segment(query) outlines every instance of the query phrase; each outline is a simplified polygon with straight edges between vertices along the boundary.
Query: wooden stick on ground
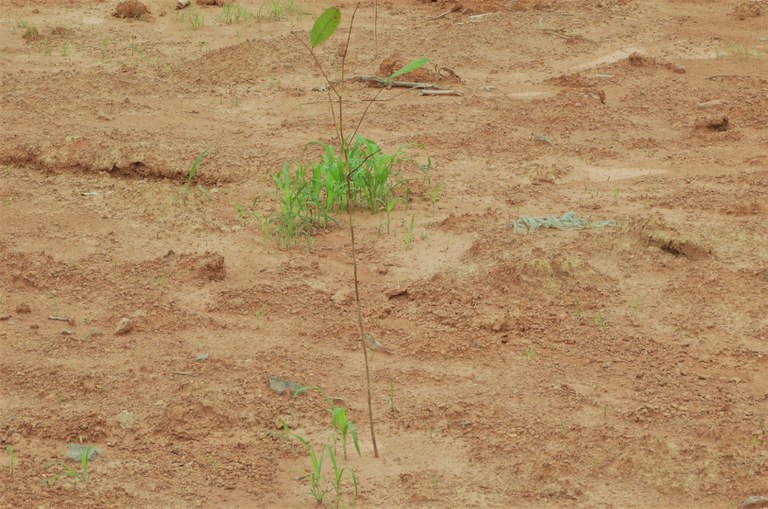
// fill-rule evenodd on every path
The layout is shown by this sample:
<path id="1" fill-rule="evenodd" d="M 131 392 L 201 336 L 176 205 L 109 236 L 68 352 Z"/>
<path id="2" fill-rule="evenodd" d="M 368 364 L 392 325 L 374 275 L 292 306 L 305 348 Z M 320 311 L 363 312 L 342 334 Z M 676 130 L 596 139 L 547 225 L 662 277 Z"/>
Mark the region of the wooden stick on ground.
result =
<path id="1" fill-rule="evenodd" d="M 348 78 L 349 81 L 360 82 L 368 82 L 375 83 L 387 87 L 398 87 L 418 89 L 431 89 L 438 90 L 442 88 L 437 85 L 432 83 L 417 82 L 395 81 L 388 82 L 384 77 L 361 75 Z"/>

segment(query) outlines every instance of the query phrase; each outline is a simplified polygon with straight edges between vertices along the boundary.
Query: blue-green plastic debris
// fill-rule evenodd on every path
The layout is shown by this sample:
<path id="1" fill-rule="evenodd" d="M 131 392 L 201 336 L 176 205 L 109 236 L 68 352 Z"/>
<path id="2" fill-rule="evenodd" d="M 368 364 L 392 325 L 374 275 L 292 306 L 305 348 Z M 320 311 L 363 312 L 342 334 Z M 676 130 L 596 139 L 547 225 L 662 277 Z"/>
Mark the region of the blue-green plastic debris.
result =
<path id="1" fill-rule="evenodd" d="M 549 228 L 561 230 L 598 229 L 617 225 L 616 220 L 590 221 L 578 216 L 575 212 L 571 211 L 564 214 L 560 217 L 555 216 L 539 217 L 528 216 L 522 217 L 512 222 L 514 233 L 518 233 L 533 232 L 540 228 Z"/>

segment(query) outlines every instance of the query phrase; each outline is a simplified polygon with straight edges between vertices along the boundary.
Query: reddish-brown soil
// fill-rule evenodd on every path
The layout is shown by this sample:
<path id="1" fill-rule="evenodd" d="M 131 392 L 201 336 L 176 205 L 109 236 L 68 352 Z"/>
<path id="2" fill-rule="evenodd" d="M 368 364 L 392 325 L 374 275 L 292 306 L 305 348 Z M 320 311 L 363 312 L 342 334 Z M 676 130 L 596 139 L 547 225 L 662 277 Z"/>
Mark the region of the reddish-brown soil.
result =
<path id="1" fill-rule="evenodd" d="M 432 159 L 431 182 L 444 187 L 434 205 L 419 182 L 408 208 L 395 211 L 387 234 L 383 215 L 356 214 L 364 324 L 395 352 L 370 357 L 380 459 L 372 455 L 361 346 L 356 338 L 348 232 L 342 226 L 317 236 L 313 244 L 286 250 L 263 236 L 260 219 L 276 210 L 272 175 L 313 140 L 334 141 L 321 77 L 300 41 L 326 4 L 304 3 L 279 21 L 266 15 L 226 25 L 220 7 L 193 6 L 177 12 L 173 0 L 146 0 L 151 16 L 140 20 L 113 17 L 117 3 L 93 0 L 7 0 L 0 13 L 0 506 L 6 508 L 255 508 L 314 507 L 307 485 L 308 459 L 302 447 L 275 438 L 281 418 L 318 446 L 330 433 L 330 418 L 319 395 L 303 394 L 293 403 L 269 390 L 268 375 L 319 387 L 344 401 L 360 431 L 362 455 L 345 463 L 360 479 L 359 507 L 614 507 L 727 508 L 768 491 L 768 35 L 766 2 L 726 0 L 497 0 L 379 3 L 377 55 L 372 4 L 361 5 L 351 38 L 347 74 L 370 74 L 419 56 L 432 59 L 426 78 L 450 69 L 448 84 L 463 96 L 431 96 L 391 89 L 371 109 L 360 131 L 390 151 L 407 144 L 424 146 Z M 516 234 L 510 224 L 519 217 L 561 215 L 570 210 L 592 221 L 616 220 L 616 227 Z M 52 478 L 70 443 L 96 444 L 104 453 L 92 461 L 88 483 Z M 351 127 L 376 89 L 355 82 L 347 85 L 347 118 Z M 197 174 L 208 195 L 182 188 L 191 162 L 209 147 Z M 319 51 L 319 60 L 335 71 L 345 28 Z M 116 336 L 116 325 L 127 316 L 134 328 Z M 345 27 L 354 4 L 342 3 Z M 191 9 L 198 13 L 203 25 L 194 29 Z M 404 242 L 413 216 L 414 241 Z"/>

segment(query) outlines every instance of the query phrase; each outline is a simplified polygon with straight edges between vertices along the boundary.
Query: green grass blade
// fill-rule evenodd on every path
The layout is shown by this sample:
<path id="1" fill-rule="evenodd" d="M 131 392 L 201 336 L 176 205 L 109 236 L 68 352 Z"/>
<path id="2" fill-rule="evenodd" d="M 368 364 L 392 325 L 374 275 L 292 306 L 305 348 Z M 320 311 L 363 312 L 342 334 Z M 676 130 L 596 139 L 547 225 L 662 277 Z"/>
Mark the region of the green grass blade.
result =
<path id="1" fill-rule="evenodd" d="M 316 20 L 310 33 L 310 43 L 312 48 L 314 48 L 328 39 L 335 32 L 339 25 L 341 20 L 341 10 L 335 7 L 331 7 L 322 13 Z"/>
<path id="2" fill-rule="evenodd" d="M 193 163 L 188 173 L 188 177 L 187 182 L 192 182 L 196 175 L 198 167 L 201 162 L 207 155 L 209 148 L 207 148 L 199 154 Z"/>
<path id="3" fill-rule="evenodd" d="M 350 434 L 351 434 L 354 446 L 358 454 L 358 456 L 361 456 L 361 453 L 358 440 L 358 435 L 356 427 L 353 423 L 350 422 L 348 426 Z"/>

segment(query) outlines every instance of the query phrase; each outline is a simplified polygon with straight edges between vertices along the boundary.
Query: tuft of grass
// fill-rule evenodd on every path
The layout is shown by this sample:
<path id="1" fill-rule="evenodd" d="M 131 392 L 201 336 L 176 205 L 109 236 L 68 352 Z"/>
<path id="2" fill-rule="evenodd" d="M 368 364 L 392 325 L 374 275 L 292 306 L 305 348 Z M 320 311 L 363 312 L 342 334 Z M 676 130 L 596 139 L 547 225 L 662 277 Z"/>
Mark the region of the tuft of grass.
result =
<path id="1" fill-rule="evenodd" d="M 344 466 L 338 461 L 335 450 L 339 440 L 342 444 L 343 454 L 346 462 L 346 455 L 347 435 L 351 436 L 353 444 L 359 457 L 361 453 L 359 448 L 357 431 L 354 425 L 348 418 L 346 409 L 333 403 L 331 399 L 319 387 L 302 387 L 294 392 L 294 399 L 304 392 L 317 392 L 329 403 L 334 431 L 329 441 L 317 448 L 302 436 L 290 431 L 286 422 L 282 423 L 283 433 L 272 433 L 277 437 L 287 442 L 297 442 L 303 446 L 309 458 L 310 468 L 307 478 L 309 494 L 313 497 L 318 505 L 324 502 L 329 493 L 333 493 L 332 507 L 354 507 L 359 493 L 359 486 L 356 474 L 352 469 Z M 353 494 L 345 496 L 343 481 L 345 472 L 353 484 Z M 329 474 L 324 475 L 323 467 L 326 457 L 330 458 L 331 470 Z"/>
<path id="2" fill-rule="evenodd" d="M 62 479 L 67 479 L 72 480 L 75 484 L 79 481 L 87 485 L 90 478 L 90 459 L 99 451 L 92 445 L 88 445 L 77 450 L 77 459 L 79 463 L 79 469 L 73 468 L 59 461 L 51 462 L 43 466 L 44 470 L 56 469 L 56 471 L 51 477 L 47 477 L 41 480 L 41 484 L 49 487 L 53 486 L 56 482 Z"/>
<path id="3" fill-rule="evenodd" d="M 266 228 L 279 239 L 285 240 L 300 236 L 308 237 L 318 230 L 338 224 L 334 216 L 336 212 L 357 208 L 367 209 L 372 212 L 387 211 L 388 219 L 397 203 L 407 203 L 408 181 L 400 175 L 403 165 L 410 160 L 404 147 L 392 154 L 384 154 L 379 146 L 373 141 L 358 135 L 349 146 L 346 159 L 330 145 L 317 142 L 310 143 L 307 148 L 318 147 L 322 150 L 318 161 L 299 163 L 292 167 L 289 163 L 285 163 L 282 171 L 273 176 L 276 187 L 276 196 L 279 203 L 279 211 L 266 220 Z M 349 170 L 350 178 L 345 179 Z"/>
<path id="4" fill-rule="evenodd" d="M 236 3 L 224 3 L 221 12 L 217 18 L 217 20 L 221 23 L 229 25 L 239 23 L 247 20 L 256 16 L 248 9 Z"/>
<path id="5" fill-rule="evenodd" d="M 301 8 L 297 6 L 293 0 L 270 0 L 269 4 L 263 4 L 259 9 L 258 16 L 259 18 L 264 17 L 275 20 L 280 20 L 304 14 Z M 265 11 L 265 15 L 261 14 Z"/>
<path id="6" fill-rule="evenodd" d="M 601 331 L 605 330 L 606 326 L 606 322 L 601 309 L 597 314 L 594 320 L 594 322 L 598 329 Z"/>
<path id="7" fill-rule="evenodd" d="M 26 26 L 22 37 L 25 41 L 29 42 L 36 41 L 40 40 L 42 37 L 39 32 L 37 28 L 33 26 Z"/>
<path id="8" fill-rule="evenodd" d="M 177 15 L 178 19 L 180 19 L 182 23 L 187 22 L 192 30 L 198 30 L 204 26 L 204 18 L 200 12 L 193 8 L 188 10 L 178 11 Z"/>

